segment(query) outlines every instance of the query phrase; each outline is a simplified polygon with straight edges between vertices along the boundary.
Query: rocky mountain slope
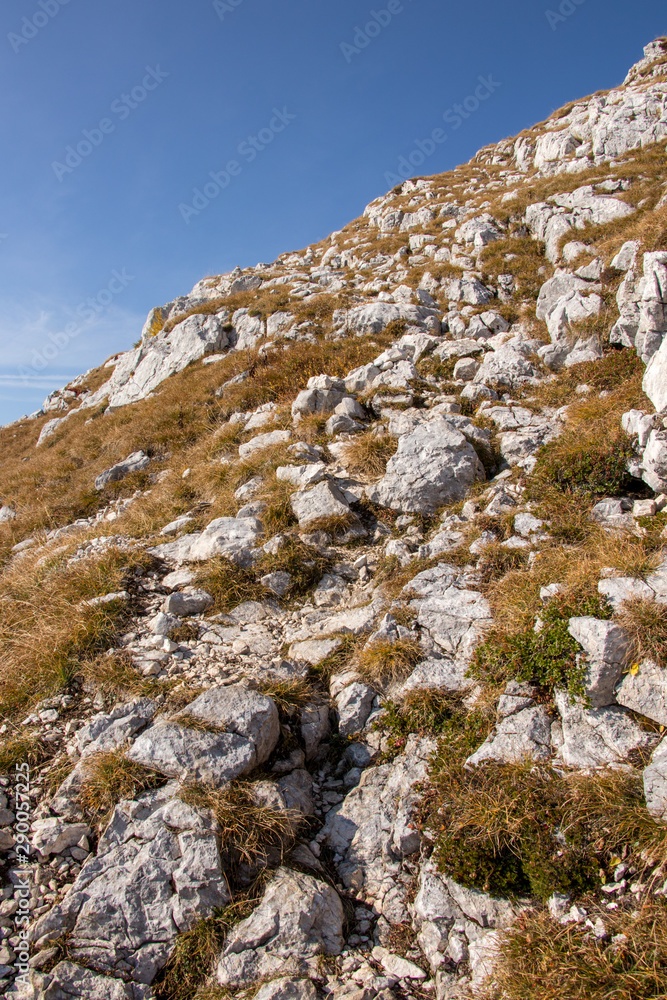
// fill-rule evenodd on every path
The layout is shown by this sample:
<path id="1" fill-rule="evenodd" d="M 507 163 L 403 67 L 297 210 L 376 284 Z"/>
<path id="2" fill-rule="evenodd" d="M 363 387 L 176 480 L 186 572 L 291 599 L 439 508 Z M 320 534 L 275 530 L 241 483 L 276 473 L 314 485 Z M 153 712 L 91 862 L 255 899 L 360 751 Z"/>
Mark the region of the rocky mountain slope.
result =
<path id="1" fill-rule="evenodd" d="M 406 181 L 324 242 L 251 268 L 201 280 L 190 294 L 151 311 L 138 344 L 50 396 L 39 412 L 0 430 L 0 850 L 0 983 L 16 1000 L 221 1000 L 390 1000 L 464 998 L 663 997 L 667 990 L 667 404 L 667 39 L 657 39 L 618 88 L 577 102 L 447 174 Z"/>

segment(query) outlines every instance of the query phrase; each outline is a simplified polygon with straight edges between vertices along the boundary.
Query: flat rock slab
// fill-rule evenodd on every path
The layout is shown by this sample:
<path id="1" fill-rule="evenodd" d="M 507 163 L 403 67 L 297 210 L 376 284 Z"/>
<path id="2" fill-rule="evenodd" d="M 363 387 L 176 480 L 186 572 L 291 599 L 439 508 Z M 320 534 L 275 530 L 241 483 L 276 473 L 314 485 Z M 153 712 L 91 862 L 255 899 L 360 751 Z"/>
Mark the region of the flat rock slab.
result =
<path id="1" fill-rule="evenodd" d="M 99 974 L 69 961 L 59 962 L 48 974 L 33 974 L 32 985 L 41 1000 L 135 1000 L 135 993 L 131 985 L 125 983 L 121 980 Z"/>
<path id="2" fill-rule="evenodd" d="M 202 532 L 185 535 L 175 541 L 164 543 L 149 549 L 149 553 L 177 565 L 187 562 L 205 561 L 216 556 L 223 556 L 238 565 L 247 566 L 252 562 L 252 553 L 264 533 L 261 522 L 254 517 L 242 518 L 223 517 L 213 520 Z"/>
<path id="3" fill-rule="evenodd" d="M 251 916 L 237 924 L 228 936 L 216 969 L 217 980 L 221 986 L 242 986 L 281 972 L 299 972 L 319 955 L 339 955 L 343 946 L 343 908 L 339 896 L 331 886 L 310 876 L 281 867 L 267 887 L 264 896 Z"/>
<path id="4" fill-rule="evenodd" d="M 616 694 L 618 704 L 634 711 L 662 725 L 667 727 L 667 671 L 650 660 L 644 660 L 633 670 L 626 674 Z"/>
<path id="5" fill-rule="evenodd" d="M 560 755 L 567 766 L 581 768 L 594 768 L 623 762 L 633 750 L 650 747 L 656 743 L 656 736 L 643 730 L 631 717 L 624 708 L 613 706 L 588 710 L 563 691 L 558 691 L 555 698 L 557 707 L 562 719 L 563 743 L 560 749 Z"/>
<path id="6" fill-rule="evenodd" d="M 435 748 L 434 741 L 410 736 L 403 753 L 391 763 L 369 768 L 363 772 L 359 784 L 346 796 L 345 800 L 329 812 L 323 829 L 329 847 L 343 858 L 337 866 L 343 884 L 357 895 L 373 901 L 374 907 L 392 923 L 400 923 L 408 918 L 404 887 L 395 878 L 400 858 L 411 855 L 419 850 L 421 838 L 411 819 L 420 799 L 414 786 L 427 777 L 430 756 Z"/>
<path id="7" fill-rule="evenodd" d="M 171 784 L 134 802 L 124 801 L 118 805 L 98 846 L 98 856 L 89 858 L 65 897 L 31 927 L 30 938 L 39 948 L 68 933 L 68 953 L 72 959 L 96 971 L 131 978 L 134 982 L 149 984 L 164 965 L 179 934 L 229 900 L 220 860 L 217 838 L 206 815 L 173 798 L 178 786 Z"/>
<path id="8" fill-rule="evenodd" d="M 550 759 L 551 753 L 551 719 L 545 707 L 540 705 L 524 709 L 503 719 L 496 728 L 494 734 L 473 754 L 466 760 L 466 766 L 476 766 L 487 760 L 494 760 L 509 763 L 518 763 L 527 758 L 538 761 Z"/>
<path id="9" fill-rule="evenodd" d="M 257 761 L 255 744 L 250 740 L 232 733 L 203 732 L 185 727 L 175 722 L 161 721 L 140 735 L 127 754 L 129 760 L 155 770 L 168 777 L 191 781 L 200 781 L 218 787 L 252 769 Z"/>
<path id="10" fill-rule="evenodd" d="M 224 687 L 210 688 L 183 709 L 184 713 L 211 724 L 221 727 L 229 734 L 234 733 L 252 742 L 255 747 L 257 764 L 261 764 L 268 758 L 275 747 L 280 734 L 278 711 L 272 699 L 258 692 L 239 685 L 229 685 Z"/>
<path id="11" fill-rule="evenodd" d="M 491 622 L 491 609 L 483 595 L 464 586 L 460 571 L 449 564 L 442 563 L 417 575 L 402 591 L 406 597 L 417 595 L 410 603 L 418 612 L 418 623 L 448 655 L 467 663 L 482 633 L 483 628 Z"/>
<path id="12" fill-rule="evenodd" d="M 437 418 L 420 425 L 413 432 L 400 436 L 397 451 L 388 462 L 385 476 L 378 484 L 367 488 L 366 493 L 371 501 L 388 508 L 413 513 L 433 513 L 446 504 L 461 501 L 475 482 L 485 477 L 483 467 L 473 447 L 459 430 L 444 418 Z"/>
<path id="13" fill-rule="evenodd" d="M 444 658 L 446 659 L 428 659 L 418 663 L 412 673 L 398 690 L 397 695 L 401 697 L 414 690 L 433 689 L 455 692 L 466 690 L 474 684 L 474 680 L 467 676 L 467 665 L 461 662 Z"/>
<path id="14" fill-rule="evenodd" d="M 254 1000 L 318 1000 L 318 993 L 313 983 L 307 980 L 288 977 L 282 977 L 264 985 L 255 995 Z"/>

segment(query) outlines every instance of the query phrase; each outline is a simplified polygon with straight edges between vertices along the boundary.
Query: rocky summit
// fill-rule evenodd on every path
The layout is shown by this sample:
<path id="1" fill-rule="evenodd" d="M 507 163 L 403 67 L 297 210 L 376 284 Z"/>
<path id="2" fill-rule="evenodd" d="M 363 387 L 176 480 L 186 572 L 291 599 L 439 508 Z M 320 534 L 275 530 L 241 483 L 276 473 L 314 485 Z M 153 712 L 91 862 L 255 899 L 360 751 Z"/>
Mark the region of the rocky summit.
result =
<path id="1" fill-rule="evenodd" d="M 665 997 L 667 987 L 667 38 L 653 41 L 619 87 L 572 103 L 522 134 L 488 147 L 455 171 L 403 182 L 325 241 L 256 266 L 202 279 L 190 293 L 152 310 L 136 345 L 50 395 L 40 411 L 0 429 L 0 873 L 0 981 L 4 995 L 19 1000 L 464 1000 Z"/>

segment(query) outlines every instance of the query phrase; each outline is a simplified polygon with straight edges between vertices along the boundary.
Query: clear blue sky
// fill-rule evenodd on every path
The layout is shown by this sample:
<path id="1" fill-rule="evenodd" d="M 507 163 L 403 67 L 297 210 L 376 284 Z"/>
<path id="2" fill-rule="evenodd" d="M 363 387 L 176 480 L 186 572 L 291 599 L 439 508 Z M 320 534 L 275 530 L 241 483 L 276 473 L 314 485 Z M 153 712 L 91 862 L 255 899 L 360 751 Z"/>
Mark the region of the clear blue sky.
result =
<path id="1" fill-rule="evenodd" d="M 187 292 L 203 276 L 274 259 L 281 251 L 299 248 L 342 226 L 389 187 L 385 175 L 442 121 L 443 112 L 475 90 L 480 75 L 499 83 L 493 94 L 415 173 L 436 173 L 469 159 L 480 146 L 520 131 L 571 99 L 618 84 L 649 40 L 667 32 L 664 0 L 565 0 L 566 17 L 551 27 L 546 12 L 559 10 L 557 0 L 469 0 L 463 4 L 433 0 L 207 0 L 66 0 L 9 0 L 0 13 L 0 116 L 4 147 L 0 167 L 0 423 L 37 409 L 49 389 L 134 343 L 150 308 Z M 181 208 L 231 161 L 237 162 L 226 188 L 196 215 Z M 380 23 L 363 37 L 354 34 L 371 21 L 374 10 Z M 63 349 L 61 333 L 68 324 L 75 335 Z M 93 297 L 96 311 L 77 308 Z"/>

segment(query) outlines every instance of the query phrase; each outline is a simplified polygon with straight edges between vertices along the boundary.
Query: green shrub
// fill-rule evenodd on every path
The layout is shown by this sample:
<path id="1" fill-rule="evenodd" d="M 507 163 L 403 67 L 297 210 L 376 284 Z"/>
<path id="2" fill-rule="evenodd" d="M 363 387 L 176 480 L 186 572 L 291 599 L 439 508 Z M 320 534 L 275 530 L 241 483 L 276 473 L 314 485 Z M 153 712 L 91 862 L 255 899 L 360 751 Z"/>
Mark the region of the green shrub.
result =
<path id="1" fill-rule="evenodd" d="M 631 863 L 641 870 L 667 858 L 667 830 L 652 821 L 644 802 L 641 772 L 611 770 L 592 774 L 557 772 L 548 767 L 538 767 L 531 761 L 515 764 L 486 762 L 483 766 L 466 770 L 444 745 L 434 760 L 431 776 L 436 792 L 428 824 L 436 837 L 435 855 L 440 870 L 464 885 L 505 897 L 528 895 L 545 900 L 556 890 L 579 898 L 595 890 L 603 882 L 610 880 L 621 855 L 631 855 Z"/>
<path id="2" fill-rule="evenodd" d="M 519 633 L 509 634 L 495 628 L 477 649 L 471 667 L 474 676 L 489 683 L 498 684 L 510 679 L 530 682 L 550 691 L 555 687 L 566 687 L 572 694 L 581 694 L 584 666 L 576 664 L 576 656 L 582 649 L 568 632 L 568 618 L 588 615 L 604 619 L 611 618 L 611 610 L 606 601 L 595 595 L 583 597 L 564 595 L 553 599 L 540 614 L 541 626 L 538 632 L 531 625 Z"/>
<path id="3" fill-rule="evenodd" d="M 620 429 L 605 435 L 599 433 L 599 428 L 593 433 L 587 433 L 580 427 L 567 431 L 559 438 L 547 445 L 541 450 L 532 478 L 531 496 L 539 497 L 543 485 L 554 485 L 563 492 L 592 498 L 623 495 L 632 489 L 636 483 L 626 470 L 627 462 L 634 455 L 631 440 Z"/>

